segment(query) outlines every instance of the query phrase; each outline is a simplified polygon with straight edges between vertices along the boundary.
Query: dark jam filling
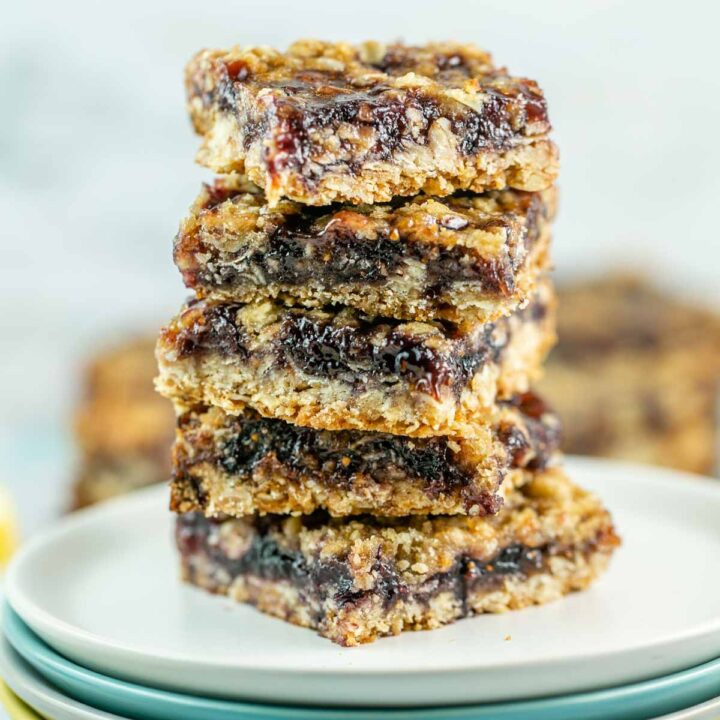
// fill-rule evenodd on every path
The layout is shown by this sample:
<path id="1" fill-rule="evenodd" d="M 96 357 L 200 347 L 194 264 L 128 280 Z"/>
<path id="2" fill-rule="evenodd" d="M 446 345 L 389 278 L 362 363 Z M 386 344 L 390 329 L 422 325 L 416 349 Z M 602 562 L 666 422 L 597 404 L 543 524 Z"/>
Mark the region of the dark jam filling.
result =
<path id="1" fill-rule="evenodd" d="M 374 144 L 359 161 L 388 160 L 407 145 L 426 143 L 430 125 L 440 117 L 447 117 L 458 139 L 460 151 L 469 156 L 485 149 L 500 150 L 509 148 L 525 135 L 528 123 L 547 122 L 546 102 L 533 83 L 517 80 L 507 93 L 489 85 L 484 88 L 485 100 L 479 113 L 462 103 L 430 95 L 419 89 L 400 91 L 382 83 L 362 88 L 353 87 L 340 72 L 309 70 L 298 72 L 290 79 L 269 82 L 260 79 L 255 86 L 244 62 L 219 64 L 217 84 L 211 95 L 195 87 L 206 106 L 214 101 L 222 112 L 238 114 L 244 129 L 244 142 L 246 149 L 269 131 L 269 112 L 246 117 L 247 101 L 241 98 L 245 86 L 269 88 L 276 96 L 272 108 L 273 151 L 265 153 L 269 174 L 276 175 L 287 169 L 302 168 L 324 149 L 317 147 L 314 136 L 318 130 L 335 129 L 344 123 L 371 130 L 375 139 Z M 305 178 L 311 181 L 324 172 L 325 168 L 315 163 L 305 167 Z"/>
<path id="2" fill-rule="evenodd" d="M 517 396 L 503 403 L 518 408 L 524 417 L 521 425 L 511 422 L 501 423 L 498 429 L 498 437 L 509 452 L 512 466 L 538 470 L 545 468 L 552 455 L 559 449 L 562 438 L 562 427 L 558 417 L 537 394 L 529 392 Z"/>
<path id="3" fill-rule="evenodd" d="M 315 180 L 322 176 L 326 168 L 316 162 L 308 165 L 322 149 L 312 137 L 319 131 L 338 128 L 345 123 L 371 130 L 376 143 L 357 160 L 364 162 L 371 160 L 387 161 L 406 144 L 416 143 L 425 144 L 430 126 L 441 114 L 437 100 L 412 91 L 403 95 L 383 84 L 362 90 L 348 90 L 342 87 L 343 83 L 334 81 L 331 75 L 314 72 L 307 72 L 290 81 L 276 83 L 273 87 L 281 93 L 274 106 L 273 151 L 265 153 L 269 174 L 276 175 L 285 170 L 303 168 L 306 179 Z M 260 137 L 255 127 L 248 127 L 243 138 L 246 148 Z M 409 112 L 413 114 L 413 130 L 410 132 Z M 361 170 L 350 162 L 350 171 Z"/>
<path id="4" fill-rule="evenodd" d="M 519 126 L 524 128 L 528 121 L 526 106 L 522 105 L 518 109 L 518 97 L 507 96 L 492 88 L 487 88 L 481 113 L 467 111 L 464 105 L 457 107 L 451 115 L 451 126 L 455 135 L 459 137 L 459 150 L 465 155 L 470 156 L 487 149 L 502 150 L 509 148 L 526 133 L 515 130 Z M 534 115 L 537 111 L 536 105 L 541 102 L 544 106 L 544 101 L 538 100 L 531 104 L 531 111 Z"/>
<path id="5" fill-rule="evenodd" d="M 423 340 L 389 328 L 380 342 L 372 342 L 370 336 L 375 334 L 380 321 L 361 322 L 354 326 L 337 326 L 325 321 L 319 321 L 306 317 L 297 317 L 285 322 L 280 340 L 284 355 L 298 368 L 307 374 L 332 378 L 351 377 L 357 380 L 359 372 L 373 377 L 393 375 L 410 382 L 416 390 L 438 398 L 445 387 L 457 392 L 465 387 L 478 368 L 491 359 L 498 359 L 504 343 L 496 341 L 493 324 L 485 325 L 480 337 L 471 343 L 469 339 L 456 341 L 454 352 L 436 351 L 427 346 Z"/>
<path id="6" fill-rule="evenodd" d="M 249 473 L 270 452 L 283 464 L 300 472 L 322 475 L 328 483 L 348 487 L 358 474 L 369 475 L 379 481 L 385 480 L 389 469 L 411 477 L 422 478 L 432 483 L 437 483 L 438 489 L 462 487 L 470 482 L 472 476 L 462 472 L 454 462 L 446 438 L 442 437 L 418 440 L 381 433 L 371 433 L 359 431 L 320 431 L 293 425 L 276 419 L 260 418 L 246 422 L 237 422 L 231 440 L 222 447 L 220 464 L 227 472 L 235 474 Z"/>
<path id="7" fill-rule="evenodd" d="M 220 549 L 215 538 L 217 525 L 199 513 L 187 513 L 178 517 L 176 527 L 176 544 L 182 557 L 188 559 L 198 555 L 205 555 L 216 568 L 221 569 L 232 579 L 246 574 L 274 582 L 286 581 L 299 589 L 305 594 L 315 598 L 332 598 L 340 606 L 356 602 L 368 595 L 367 591 L 355 589 L 353 575 L 348 565 L 341 560 L 329 559 L 309 565 L 302 552 L 283 549 L 268 533 L 272 525 L 272 519 L 258 520 L 257 528 L 249 547 L 243 555 L 237 559 L 231 558 Z M 388 606 L 407 592 L 406 587 L 401 583 L 388 565 L 378 558 L 373 569 L 376 577 L 376 590 Z"/>
<path id="8" fill-rule="evenodd" d="M 284 319 L 275 344 L 277 363 L 281 366 L 289 363 L 309 375 L 331 378 L 342 378 L 360 385 L 370 378 L 395 376 L 411 384 L 415 390 L 438 398 L 445 387 L 458 394 L 482 365 L 489 361 L 497 361 L 506 345 L 509 333 L 496 333 L 497 323 L 489 323 L 473 336 L 460 336 L 453 325 L 445 323 L 445 340 L 451 342 L 451 348 L 437 351 L 428 346 L 424 339 L 405 334 L 396 328 L 402 321 L 382 318 L 372 319 L 357 319 L 351 324 L 335 325 L 329 320 L 318 320 L 303 315 L 289 314 Z M 247 339 L 243 330 L 237 326 L 236 315 L 243 305 L 232 303 L 202 305 L 191 301 L 183 326 L 171 336 L 180 359 L 197 354 L 216 352 L 224 356 L 248 357 Z"/>
<path id="9" fill-rule="evenodd" d="M 196 415 L 190 412 L 179 419 L 179 428 L 193 448 L 192 456 L 177 455 L 175 459 L 175 480 L 185 484 L 201 508 L 210 500 L 192 471 L 195 465 L 211 463 L 240 482 L 251 477 L 258 467 L 268 462 L 279 463 L 288 477 L 304 483 L 308 478 L 321 485 L 351 490 L 357 482 L 365 483 L 368 477 L 379 484 L 391 483 L 401 478 L 421 483 L 425 494 L 431 498 L 459 492 L 465 509 L 480 508 L 484 513 L 493 514 L 500 509 L 501 500 L 495 493 L 478 492 L 475 487 L 476 470 L 458 460 L 445 437 L 414 439 L 383 433 L 356 431 L 324 431 L 301 427 L 247 411 L 241 418 L 229 417 L 222 434 L 230 439 L 218 444 L 207 442 L 198 430 Z M 528 393 L 505 403 L 518 407 L 525 414 L 519 423 L 509 422 L 500 425 L 497 435 L 508 451 L 512 468 L 543 469 L 559 446 L 561 433 L 558 418 L 535 396 Z"/>
<path id="10" fill-rule="evenodd" d="M 224 356 L 238 355 L 242 357 L 247 357 L 246 344 L 247 340 L 242 330 L 237 327 L 236 318 L 237 313 L 241 306 L 236 304 L 219 304 L 205 307 L 193 322 L 188 323 L 175 334 L 173 341 L 178 354 L 182 358 L 198 354 L 217 352 Z M 191 301 L 189 312 L 194 312 L 193 307 L 194 301 Z"/>
<path id="11" fill-rule="evenodd" d="M 414 242 L 402 236 L 391 241 L 388 228 L 378 229 L 373 239 L 359 235 L 356 227 L 367 222 L 361 212 L 340 208 L 329 213 L 327 208 L 305 207 L 303 211 L 273 219 L 265 228 L 266 237 L 263 247 L 248 253 L 240 237 L 240 249 L 233 252 L 222 252 L 202 241 L 198 230 L 177 236 L 174 256 L 188 287 L 250 288 L 273 283 L 290 286 L 312 283 L 330 287 L 343 283 L 382 284 L 405 273 L 408 262 L 423 264 L 426 284 L 435 292 L 459 281 L 479 283 L 483 292 L 504 296 L 512 294 L 516 288 L 516 273 L 537 241 L 546 216 L 544 204 L 537 195 L 518 193 L 519 207 L 511 207 L 508 212 L 525 214 L 524 228 L 510 232 L 504 251 L 494 258 L 479 258 L 477 251 L 458 245 L 450 247 L 440 244 Z M 471 220 L 455 214 L 437 220 L 439 226 L 461 231 L 469 227 L 486 231 L 507 227 L 507 220 L 497 217 Z M 214 216 L 218 207 L 233 200 L 241 191 L 216 183 L 205 186 L 207 196 L 199 217 Z M 465 193 L 456 193 L 455 198 L 462 198 Z M 208 258 L 199 263 L 198 255 Z"/>
<path id="12" fill-rule="evenodd" d="M 194 268 L 184 273 L 186 285 L 226 288 L 274 283 L 290 286 L 312 283 L 329 286 L 345 283 L 382 284 L 403 274 L 408 263 L 417 262 L 424 266 L 426 284 L 436 292 L 458 282 L 475 282 L 480 284 L 483 292 L 504 296 L 510 296 L 516 289 L 515 273 L 537 236 L 534 230 L 528 233 L 526 241 L 514 256 L 506 252 L 495 258 L 479 258 L 474 250 L 459 246 L 450 247 L 420 243 L 408 243 L 380 237 L 370 240 L 358 238 L 340 223 L 330 222 L 327 227 L 314 236 L 282 225 L 270 236 L 265 247 L 239 259 L 216 257 L 207 265 Z"/>
<path id="13" fill-rule="evenodd" d="M 543 570 L 548 555 L 555 550 L 548 546 L 541 548 L 530 548 L 520 544 L 513 544 L 502 549 L 492 560 L 485 562 L 466 556 L 459 559 L 452 570 L 438 577 L 437 584 L 440 591 L 452 591 L 461 601 L 463 615 L 468 615 L 471 611 L 467 603 L 469 593 L 484 588 L 490 589 L 499 584 L 506 576 L 527 577 Z"/>
<path id="14" fill-rule="evenodd" d="M 269 532 L 278 521 L 269 516 L 257 521 L 256 530 L 248 548 L 239 558 L 229 558 L 219 546 L 216 537 L 218 524 L 199 513 L 188 513 L 178 517 L 176 528 L 176 543 L 182 557 L 187 560 L 200 556 L 206 556 L 214 567 L 224 572 L 231 579 L 247 575 L 275 582 L 281 581 L 288 582 L 313 599 L 322 608 L 324 601 L 331 598 L 339 606 L 357 603 L 370 596 L 379 597 L 387 609 L 411 591 L 393 564 L 378 556 L 373 567 L 373 574 L 376 579 L 374 587 L 368 591 L 355 588 L 352 571 L 343 558 L 330 559 L 309 563 L 301 552 L 282 548 Z M 557 553 L 558 549 L 548 546 L 534 549 L 516 543 L 503 549 L 491 561 L 482 561 L 466 556 L 459 557 L 450 571 L 431 576 L 418 588 L 412 588 L 414 599 L 429 601 L 439 593 L 451 591 L 460 600 L 465 614 L 469 611 L 465 603 L 469 592 L 484 588 L 491 588 L 509 576 L 529 576 L 542 570 L 549 555 Z"/>
<path id="15" fill-rule="evenodd" d="M 257 417 L 253 419 L 238 419 L 228 428 L 230 439 L 218 448 L 211 448 L 206 455 L 195 456 L 188 462 L 180 461 L 176 467 L 176 479 L 193 484 L 196 499 L 203 506 L 207 500 L 201 488 L 192 483 L 191 465 L 200 462 L 213 462 L 235 478 L 250 477 L 257 466 L 271 458 L 282 464 L 288 475 L 304 481 L 310 478 L 321 485 L 351 489 L 359 479 L 370 478 L 379 484 L 390 483 L 401 477 L 421 482 L 425 493 L 431 498 L 459 491 L 467 508 L 478 507 L 490 515 L 500 510 L 501 500 L 496 494 L 476 491 L 474 467 L 467 468 L 457 462 L 446 437 L 438 437 L 414 440 L 402 436 L 360 431 L 320 431 L 297 426 L 279 420 Z"/>

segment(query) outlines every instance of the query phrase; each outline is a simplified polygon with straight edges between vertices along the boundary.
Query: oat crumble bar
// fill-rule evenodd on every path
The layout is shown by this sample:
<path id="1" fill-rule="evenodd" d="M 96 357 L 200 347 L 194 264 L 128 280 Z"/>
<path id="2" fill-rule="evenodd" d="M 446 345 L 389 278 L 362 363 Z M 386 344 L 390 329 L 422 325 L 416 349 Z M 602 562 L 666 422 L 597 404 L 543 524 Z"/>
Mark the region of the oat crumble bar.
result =
<path id="1" fill-rule="evenodd" d="M 526 473 L 515 472 L 518 468 L 537 470 L 548 466 L 558 448 L 560 435 L 559 421 L 537 396 L 528 394 L 500 404 L 481 434 L 472 438 L 433 437 L 417 438 L 363 431 L 326 431 L 296 426 L 280 420 L 265 418 L 250 410 L 233 417 L 216 408 L 198 408 L 179 417 L 171 489 L 171 510 L 180 513 L 198 511 L 209 517 L 273 513 L 298 515 L 323 510 L 334 516 L 369 514 L 396 516 L 419 514 L 493 514 L 500 509 L 505 493 L 523 480 Z"/>
<path id="2" fill-rule="evenodd" d="M 469 615 L 517 609 L 554 600 L 571 591 L 587 588 L 606 567 L 618 541 L 610 516 L 596 498 L 573 484 L 559 469 L 543 471 L 510 495 L 504 508 L 496 515 L 482 517 L 452 516 L 397 518 L 365 516 L 333 520 L 321 515 L 294 517 L 272 515 L 213 521 L 196 512 L 178 516 L 176 535 L 184 579 L 200 588 L 258 606 L 261 611 L 313 629 L 340 645 L 356 645 L 407 630 L 431 629 Z"/>
<path id="3" fill-rule="evenodd" d="M 533 191 L 549 188 L 557 175 L 557 149 L 548 136 L 550 128 L 544 96 L 535 81 L 511 76 L 504 69 L 494 65 L 490 55 L 474 46 L 454 43 L 433 43 L 423 46 L 369 42 L 360 45 L 304 40 L 292 44 L 285 53 L 264 46 L 200 51 L 185 69 L 188 108 L 195 130 L 203 138 L 197 161 L 220 173 L 241 171 L 264 190 L 271 205 L 286 197 L 309 205 L 327 205 L 334 202 L 369 203 L 386 202 L 399 195 L 426 194 L 440 196 L 466 189 L 478 192 L 507 187 Z"/>
<path id="4" fill-rule="evenodd" d="M 572 453 L 596 455 L 662 465 L 708 475 L 720 472 L 720 316 L 716 313 L 678 300 L 640 277 L 614 274 L 561 289 L 559 319 L 560 344 L 549 360 L 542 390 L 566 422 L 565 449 Z"/>
<path id="5" fill-rule="evenodd" d="M 175 416 L 171 404 L 154 392 L 153 379 L 157 371 L 153 338 L 138 338 L 129 340 L 100 354 L 92 360 L 84 376 L 84 396 L 75 413 L 74 422 L 75 439 L 80 453 L 80 465 L 73 489 L 72 508 L 83 507 L 152 483 L 167 481 L 170 475 L 170 445 L 174 434 Z"/>
<path id="6" fill-rule="evenodd" d="M 199 405 L 216 406 L 234 415 L 249 407 L 266 416 L 323 430 L 359 429 L 417 436 L 436 435 L 477 435 L 483 412 L 493 407 L 496 399 L 527 391 L 554 340 L 553 297 L 550 286 L 543 285 L 527 308 L 491 324 L 476 323 L 465 330 L 446 322 L 420 323 L 365 316 L 347 307 L 336 310 L 289 308 L 268 301 L 246 304 L 194 300 L 160 335 L 157 352 L 160 374 L 155 384 L 161 393 L 173 400 L 180 412 Z"/>
<path id="7" fill-rule="evenodd" d="M 183 223 L 175 241 L 174 258 L 187 286 L 201 296 L 246 302 L 269 297 L 293 304 L 316 307 L 332 303 L 350 306 L 367 313 L 407 319 L 490 322 L 525 304 L 540 273 L 548 267 L 549 226 L 556 202 L 554 187 L 538 194 L 506 189 L 481 195 L 462 193 L 440 199 L 419 196 L 389 204 L 314 208 L 283 200 L 274 208 L 269 207 L 261 190 L 240 175 L 222 177 L 205 186 Z"/>

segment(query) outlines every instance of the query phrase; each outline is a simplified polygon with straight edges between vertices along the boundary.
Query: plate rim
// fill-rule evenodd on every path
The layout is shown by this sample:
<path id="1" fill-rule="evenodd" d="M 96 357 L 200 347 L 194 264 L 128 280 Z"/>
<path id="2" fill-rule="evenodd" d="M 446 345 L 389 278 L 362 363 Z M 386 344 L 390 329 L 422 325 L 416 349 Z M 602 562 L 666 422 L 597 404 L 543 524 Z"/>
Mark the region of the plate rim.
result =
<path id="1" fill-rule="evenodd" d="M 47 679 L 13 648 L 3 634 L 0 638 L 0 664 L 3 674 L 3 680 L 13 693 L 29 706 L 41 719 L 49 712 L 63 711 L 63 718 L 80 717 L 75 713 L 82 712 L 84 720 L 129 720 L 131 719 L 93 707 L 67 696 L 58 689 L 51 686 Z"/>

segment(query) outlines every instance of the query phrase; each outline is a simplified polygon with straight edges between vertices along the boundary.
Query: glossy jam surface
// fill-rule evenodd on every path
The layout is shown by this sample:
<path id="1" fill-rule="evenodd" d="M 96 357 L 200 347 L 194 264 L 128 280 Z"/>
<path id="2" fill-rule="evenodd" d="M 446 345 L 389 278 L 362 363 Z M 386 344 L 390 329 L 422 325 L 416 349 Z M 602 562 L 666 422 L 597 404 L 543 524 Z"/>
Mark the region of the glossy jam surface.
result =
<path id="1" fill-rule="evenodd" d="M 309 375 L 331 378 L 340 378 L 353 383 L 364 382 L 366 378 L 398 377 L 412 385 L 415 390 L 438 398 L 445 387 L 456 393 L 461 391 L 476 371 L 486 362 L 498 359 L 508 340 L 508 332 L 496 332 L 499 325 L 505 325 L 506 321 L 486 324 L 471 334 L 461 334 L 453 324 L 441 324 L 431 338 L 402 329 L 403 321 L 384 318 L 371 319 L 359 315 L 347 322 L 338 322 L 332 315 L 319 317 L 302 313 L 286 312 L 280 323 L 278 331 L 262 352 L 274 352 L 278 366 L 289 364 Z M 171 330 L 165 332 L 165 338 L 172 342 L 180 358 L 207 353 L 246 358 L 250 356 L 248 336 L 238 322 L 237 316 L 243 305 L 235 303 L 198 303 L 191 303 L 186 312 Z"/>

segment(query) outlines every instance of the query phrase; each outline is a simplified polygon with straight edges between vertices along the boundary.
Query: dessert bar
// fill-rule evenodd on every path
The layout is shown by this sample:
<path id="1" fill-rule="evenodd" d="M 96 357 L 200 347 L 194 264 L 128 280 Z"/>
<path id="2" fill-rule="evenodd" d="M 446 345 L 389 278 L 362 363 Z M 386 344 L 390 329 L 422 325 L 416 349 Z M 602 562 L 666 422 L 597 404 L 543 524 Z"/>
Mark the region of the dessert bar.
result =
<path id="1" fill-rule="evenodd" d="M 249 515 L 254 513 L 309 514 L 322 509 L 335 516 L 369 513 L 390 516 L 421 514 L 493 514 L 500 509 L 504 495 L 525 478 L 519 468 L 538 470 L 547 466 L 559 445 L 559 421 L 537 396 L 528 394 L 500 404 L 481 435 L 470 438 L 433 437 L 417 438 L 363 431 L 328 431 L 296 426 L 280 420 L 265 418 L 249 409 L 234 417 L 216 408 L 200 408 L 183 414 L 178 420 L 178 431 L 174 451 L 171 509 L 176 512 L 200 511 L 208 517 Z"/>
<path id="2" fill-rule="evenodd" d="M 185 580 L 208 591 L 226 595 L 295 624 L 313 628 L 340 645 L 355 645 L 407 630 L 430 629 L 473 614 L 505 611 L 554 600 L 571 591 L 586 588 L 604 568 L 618 542 L 609 514 L 595 497 L 571 483 L 558 469 L 537 473 L 530 481 L 509 495 L 506 505 L 498 514 L 484 517 L 449 516 L 388 519 L 370 516 L 334 520 L 322 515 L 291 517 L 274 515 L 214 520 L 195 512 L 178 516 L 176 535 Z"/>
<path id="3" fill-rule="evenodd" d="M 195 130 L 203 138 L 197 161 L 220 173 L 241 171 L 263 189 L 271 206 L 284 197 L 310 205 L 328 205 L 334 202 L 377 203 L 422 191 L 439 197 L 464 188 L 478 192 L 507 187 L 533 191 L 550 187 L 557 173 L 557 150 L 547 136 L 550 129 L 545 99 L 534 81 L 509 75 L 505 69 L 495 66 L 489 54 L 472 45 L 433 43 L 420 47 L 369 42 L 358 46 L 309 40 L 294 43 L 285 53 L 264 46 L 200 51 L 185 70 L 188 107 Z"/>
<path id="4" fill-rule="evenodd" d="M 549 224 L 555 208 L 555 188 L 538 193 L 508 190 L 479 194 L 461 193 L 440 199 L 419 196 L 386 204 L 315 208 L 284 200 L 271 209 L 259 188 L 239 175 L 222 177 L 205 186 L 179 230 L 173 254 L 187 286 L 201 296 L 246 302 L 271 296 L 290 304 L 318 307 L 331 303 L 346 305 L 368 313 L 406 319 L 488 322 L 507 314 L 526 302 L 538 277 L 548 264 Z"/>
<path id="5" fill-rule="evenodd" d="M 681 301 L 638 277 L 611 275 L 562 290 L 560 309 L 560 346 L 551 354 L 542 388 L 544 393 L 566 421 L 565 447 L 568 452 L 605 456 L 661 465 L 704 474 L 715 474 L 720 468 L 720 318 L 716 313 Z"/>
<path id="6" fill-rule="evenodd" d="M 153 379 L 157 371 L 153 349 L 155 341 L 149 337 L 131 340 L 98 355 L 88 367 L 84 380 L 85 394 L 75 414 L 74 429 L 81 456 L 80 466 L 73 490 L 73 507 L 82 507 L 152 483 L 168 481 L 170 473 L 170 445 L 174 434 L 175 418 L 171 404 L 154 392 Z"/>
<path id="7" fill-rule="evenodd" d="M 265 416 L 324 430 L 359 429 L 417 436 L 446 434 L 472 436 L 479 433 L 484 411 L 492 408 L 497 397 L 506 398 L 528 389 L 554 339 L 553 298 L 551 289 L 545 284 L 525 309 L 494 323 L 478 323 L 463 330 L 447 322 L 421 323 L 366 316 L 350 308 L 328 309 L 290 308 L 268 301 L 243 304 L 205 300 L 194 301 L 161 332 L 157 353 L 161 373 L 156 383 L 160 392 L 173 400 L 180 412 L 201 405 L 212 405 L 234 414 L 250 407 Z"/>

